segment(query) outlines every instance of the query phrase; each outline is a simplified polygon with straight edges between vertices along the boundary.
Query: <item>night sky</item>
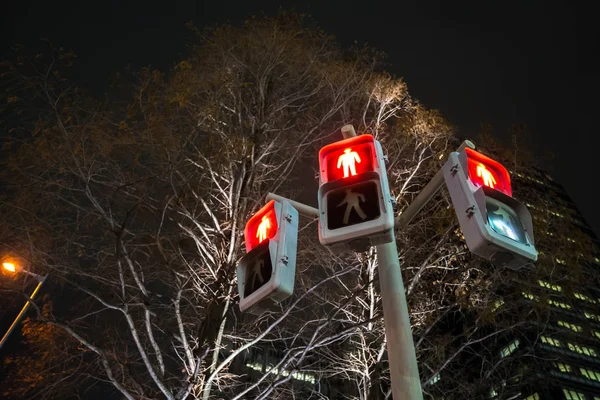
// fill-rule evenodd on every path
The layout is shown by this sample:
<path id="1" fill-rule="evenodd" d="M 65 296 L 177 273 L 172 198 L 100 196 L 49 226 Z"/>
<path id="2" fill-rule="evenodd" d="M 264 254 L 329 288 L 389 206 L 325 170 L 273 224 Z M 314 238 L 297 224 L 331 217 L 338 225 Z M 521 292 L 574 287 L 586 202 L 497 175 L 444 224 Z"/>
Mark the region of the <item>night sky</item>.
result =
<path id="1" fill-rule="evenodd" d="M 600 181 L 595 175 L 600 169 L 596 166 L 598 137 L 595 119 L 598 103 L 596 94 L 600 88 L 596 58 L 598 33 L 593 5 L 578 5 L 571 1 L 443 1 L 395 2 L 365 1 L 360 2 L 318 1 L 291 2 L 239 1 L 62 1 L 4 0 L 2 16 L 2 58 L 7 58 L 9 45 L 20 43 L 34 49 L 41 48 L 40 37 L 49 38 L 54 45 L 74 49 L 78 56 L 75 73 L 79 84 L 97 94 L 102 94 L 108 84 L 111 74 L 130 64 L 135 67 L 148 65 L 165 71 L 184 55 L 191 36 L 183 24 L 189 20 L 201 27 L 207 24 L 227 22 L 238 23 L 251 14 L 273 14 L 280 7 L 310 14 L 320 27 L 337 37 L 343 46 L 350 46 L 354 40 L 365 42 L 388 54 L 389 72 L 405 78 L 411 94 L 429 107 L 438 109 L 458 128 L 461 139 L 476 136 L 481 123 L 492 123 L 501 138 L 513 123 L 526 123 L 542 150 L 555 152 L 556 159 L 545 166 L 560 184 L 564 185 L 596 233 L 600 233 L 600 212 L 596 207 L 590 186 Z"/>

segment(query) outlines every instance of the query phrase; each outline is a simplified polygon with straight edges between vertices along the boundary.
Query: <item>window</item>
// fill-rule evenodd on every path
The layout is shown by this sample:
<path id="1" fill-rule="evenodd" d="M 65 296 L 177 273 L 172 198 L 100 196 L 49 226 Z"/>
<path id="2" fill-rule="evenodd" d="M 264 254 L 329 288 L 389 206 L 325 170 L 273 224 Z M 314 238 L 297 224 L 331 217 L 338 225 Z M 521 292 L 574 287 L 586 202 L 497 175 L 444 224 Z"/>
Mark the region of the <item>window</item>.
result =
<path id="1" fill-rule="evenodd" d="M 575 292 L 574 295 L 574 297 L 580 300 L 589 302 L 593 304 L 594 304 L 598 303 L 593 299 L 580 293 Z"/>
<path id="2" fill-rule="evenodd" d="M 489 393 L 489 397 L 492 398 L 497 397 L 498 395 L 498 394 L 494 388 L 491 388 Z"/>
<path id="3" fill-rule="evenodd" d="M 565 399 L 570 400 L 585 400 L 585 395 L 583 394 L 570 389 L 563 389 L 563 394 L 564 392 Z"/>
<path id="4" fill-rule="evenodd" d="M 534 296 L 532 293 L 528 292 L 522 292 L 522 295 L 526 298 L 530 300 L 538 299 L 537 298 L 537 296 Z"/>
<path id="5" fill-rule="evenodd" d="M 572 308 L 571 305 L 551 299 L 548 299 L 548 304 L 552 306 L 564 309 L 570 309 Z"/>
<path id="6" fill-rule="evenodd" d="M 580 368 L 580 371 L 582 375 L 588 379 L 596 381 L 600 381 L 600 372 L 598 372 L 591 370 L 583 368 Z"/>
<path id="7" fill-rule="evenodd" d="M 557 363 L 554 363 L 555 367 L 559 369 L 560 372 L 572 373 L 572 369 L 570 365 L 559 362 L 555 362 Z"/>
<path id="8" fill-rule="evenodd" d="M 540 397 L 538 393 L 535 393 L 523 399 L 524 400 L 540 400 Z"/>
<path id="9" fill-rule="evenodd" d="M 293 379 L 308 382 L 312 384 L 316 384 L 316 378 L 314 375 L 307 373 L 297 371 L 292 373 Z M 263 364 L 261 363 L 247 363 L 245 366 L 254 370 L 262 372 Z M 267 373 L 276 375 L 279 373 L 279 369 L 277 367 L 273 367 L 269 365 L 270 366 L 266 366 L 265 370 Z M 289 376 L 290 372 L 285 369 L 281 371 L 281 375 L 285 377 Z"/>
<path id="10" fill-rule="evenodd" d="M 582 326 L 577 325 L 567 322 L 558 320 L 560 321 L 557 322 L 559 326 L 570 329 L 576 332 L 581 333 L 583 329 Z"/>
<path id="11" fill-rule="evenodd" d="M 500 298 L 501 299 L 499 299 L 495 301 L 493 306 L 492 311 L 493 312 L 497 311 L 503 304 L 504 306 L 504 300 Z"/>
<path id="12" fill-rule="evenodd" d="M 557 339 L 556 339 L 542 335 L 541 338 L 542 342 L 545 344 L 551 345 L 557 347 L 561 347 L 561 344 L 559 340 Z"/>
<path id="13" fill-rule="evenodd" d="M 597 357 L 597 353 L 594 349 L 583 346 L 576 344 L 571 343 L 567 343 L 569 350 L 570 350 L 579 354 L 583 354 L 587 356 L 590 356 Z"/>
<path id="14" fill-rule="evenodd" d="M 505 357 L 513 353 L 518 347 L 520 343 L 521 342 L 517 339 L 516 339 L 503 349 L 501 351 L 501 357 Z"/>
<path id="15" fill-rule="evenodd" d="M 440 374 L 438 373 L 430 379 L 427 383 L 427 385 L 432 385 L 438 382 L 441 378 Z"/>
<path id="16" fill-rule="evenodd" d="M 590 313 L 586 311 L 584 313 L 585 317 L 591 320 L 598 321 L 600 322 L 600 316 L 599 316 L 595 314 Z"/>
<path id="17" fill-rule="evenodd" d="M 561 286 L 552 284 L 546 281 L 540 280 L 538 280 L 539 285 L 546 288 L 551 289 L 555 291 L 561 292 L 562 291 L 562 287 Z"/>
<path id="18" fill-rule="evenodd" d="M 558 258 L 555 258 L 555 260 L 558 264 L 565 265 L 566 265 L 566 261 L 562 259 Z"/>

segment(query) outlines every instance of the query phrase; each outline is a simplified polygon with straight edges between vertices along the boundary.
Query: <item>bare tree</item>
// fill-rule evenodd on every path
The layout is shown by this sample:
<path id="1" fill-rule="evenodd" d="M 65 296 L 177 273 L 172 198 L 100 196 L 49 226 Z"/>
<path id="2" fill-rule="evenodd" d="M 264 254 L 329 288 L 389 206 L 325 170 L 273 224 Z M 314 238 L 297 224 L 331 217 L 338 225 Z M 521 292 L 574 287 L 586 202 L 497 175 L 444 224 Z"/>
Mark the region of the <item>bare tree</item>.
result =
<path id="1" fill-rule="evenodd" d="M 284 15 L 274 18 L 251 19 L 240 27 L 224 26 L 198 33 L 199 45 L 167 75 L 147 68 L 134 75 L 131 103 L 93 101 L 55 73 L 61 61 L 72 59 L 55 52 L 49 63 L 37 58 L 30 64 L 38 74 L 23 74 L 18 62 L 6 66 L 8 110 L 36 117 L 31 130 L 15 136 L 3 177 L 10 188 L 2 202 L 3 229 L 1 239 L 6 251 L 19 256 L 35 272 L 49 273 L 54 284 L 63 284 L 78 302 L 71 309 L 51 312 L 36 304 L 38 322 L 55 328 L 71 339 L 61 353 L 68 354 L 68 376 L 107 382 L 126 399 L 222 398 L 243 399 L 335 398 L 382 399 L 391 397 L 375 252 L 335 256 L 315 242 L 316 223 L 308 220 L 301 227 L 295 293 L 277 312 L 265 312 L 259 318 L 238 313 L 235 267 L 243 252 L 243 225 L 271 190 L 292 197 L 306 194 L 314 184 L 316 150 L 324 143 L 331 142 L 342 125 L 349 123 L 381 140 L 388 156 L 390 184 L 400 209 L 404 208 L 445 161 L 444 157 L 457 144 L 451 127 L 440 114 L 412 100 L 403 81 L 377 71 L 377 55 L 364 47 L 343 53 L 324 32 L 303 27 L 301 17 Z M 520 325 L 510 321 L 491 332 L 483 332 L 499 299 L 490 288 L 504 272 L 486 269 L 470 257 L 462 240 L 446 195 L 441 194 L 416 222 L 397 236 L 424 390 L 436 397 L 430 383 L 487 340 Z M 478 390 L 478 382 L 457 378 L 443 383 L 448 399 Z M 57 392 L 27 387 L 28 393 L 48 398 Z M 48 360 L 51 369 L 58 361 Z"/>

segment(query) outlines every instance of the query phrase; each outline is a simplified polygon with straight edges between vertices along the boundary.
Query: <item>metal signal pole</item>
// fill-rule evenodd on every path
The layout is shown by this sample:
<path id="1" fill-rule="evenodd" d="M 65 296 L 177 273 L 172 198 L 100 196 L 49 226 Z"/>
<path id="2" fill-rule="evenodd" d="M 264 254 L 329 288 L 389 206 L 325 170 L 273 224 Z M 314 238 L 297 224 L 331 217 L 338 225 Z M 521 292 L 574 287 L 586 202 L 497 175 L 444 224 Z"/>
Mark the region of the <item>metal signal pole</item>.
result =
<path id="1" fill-rule="evenodd" d="M 423 399 L 411 327 L 403 282 L 401 273 L 396 241 L 376 246 L 380 286 L 383 306 L 384 318 L 393 400 L 419 400 Z M 345 125 L 341 130 L 344 138 L 357 136 L 352 125 Z"/>

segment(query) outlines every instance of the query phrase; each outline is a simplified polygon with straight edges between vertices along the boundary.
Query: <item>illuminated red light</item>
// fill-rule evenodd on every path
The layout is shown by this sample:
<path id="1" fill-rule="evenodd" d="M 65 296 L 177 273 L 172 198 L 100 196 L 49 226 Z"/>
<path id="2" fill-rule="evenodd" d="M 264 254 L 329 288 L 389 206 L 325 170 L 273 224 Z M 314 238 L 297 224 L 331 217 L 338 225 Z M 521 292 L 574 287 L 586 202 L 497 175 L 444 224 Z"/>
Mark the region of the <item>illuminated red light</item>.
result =
<path id="1" fill-rule="evenodd" d="M 498 162 L 480 153 L 469 148 L 465 149 L 467 157 L 469 178 L 474 185 L 479 186 L 485 186 L 503 193 L 512 197 L 512 191 L 509 174 L 505 167 Z"/>
<path id="2" fill-rule="evenodd" d="M 367 172 L 374 171 L 375 166 L 373 162 L 375 152 L 374 145 L 374 138 L 370 135 L 361 135 L 356 137 L 339 141 L 324 147 L 320 150 L 320 166 L 322 183 L 352 177 Z"/>
<path id="3" fill-rule="evenodd" d="M 251 217 L 246 225 L 244 233 L 246 250 L 248 252 L 267 239 L 271 239 L 276 233 L 278 229 L 275 207 L 275 201 L 272 200 L 259 210 L 255 215 Z"/>

